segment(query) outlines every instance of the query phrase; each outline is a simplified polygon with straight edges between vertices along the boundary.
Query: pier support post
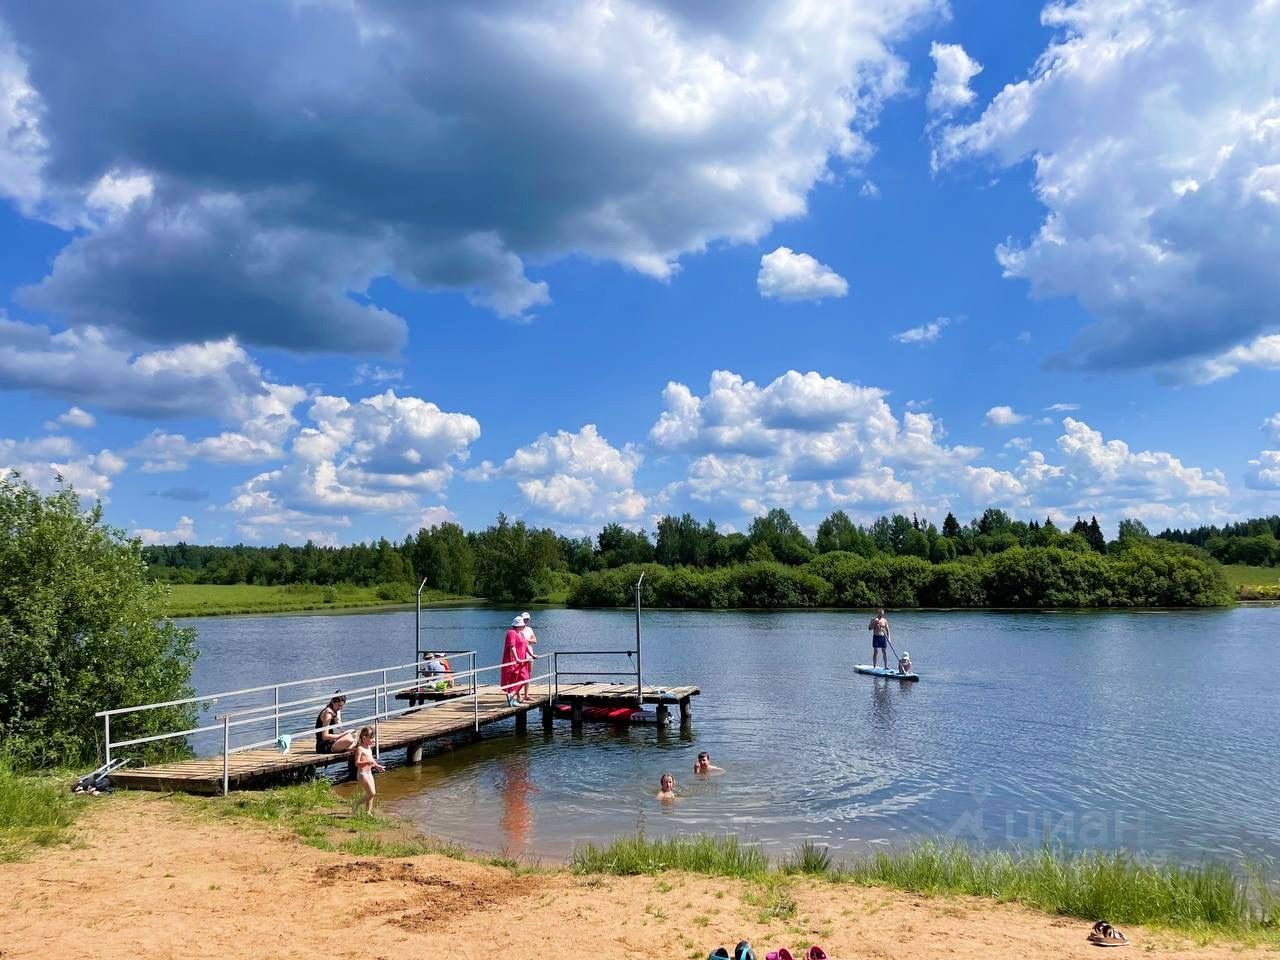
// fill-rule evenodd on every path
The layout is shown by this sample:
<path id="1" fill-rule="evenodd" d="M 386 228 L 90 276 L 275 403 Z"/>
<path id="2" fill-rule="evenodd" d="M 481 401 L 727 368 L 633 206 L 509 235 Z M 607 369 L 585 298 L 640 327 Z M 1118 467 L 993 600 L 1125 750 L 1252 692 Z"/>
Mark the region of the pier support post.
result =
<path id="1" fill-rule="evenodd" d="M 573 730 L 580 731 L 583 725 L 583 707 L 581 701 L 575 700 L 571 705 L 571 727 Z"/>
<path id="2" fill-rule="evenodd" d="M 541 707 L 541 719 L 542 725 L 545 730 L 551 730 L 553 726 L 553 719 L 554 715 L 553 708 L 550 703 Z"/>
<path id="3" fill-rule="evenodd" d="M 657 706 L 656 715 L 659 726 L 664 726 L 667 724 L 669 715 L 669 709 L 666 703 L 660 702 Z"/>
<path id="4" fill-rule="evenodd" d="M 515 723 L 515 730 L 518 735 L 526 734 L 527 728 L 528 711 L 524 710 L 516 714 Z"/>
<path id="5" fill-rule="evenodd" d="M 409 746 L 406 755 L 407 762 L 413 764 L 419 764 L 422 762 L 424 753 L 424 742 L 420 741 Z"/>
<path id="6" fill-rule="evenodd" d="M 682 730 L 687 730 L 691 725 L 691 704 L 689 698 L 684 698 L 679 702 L 680 714 L 680 724 Z"/>

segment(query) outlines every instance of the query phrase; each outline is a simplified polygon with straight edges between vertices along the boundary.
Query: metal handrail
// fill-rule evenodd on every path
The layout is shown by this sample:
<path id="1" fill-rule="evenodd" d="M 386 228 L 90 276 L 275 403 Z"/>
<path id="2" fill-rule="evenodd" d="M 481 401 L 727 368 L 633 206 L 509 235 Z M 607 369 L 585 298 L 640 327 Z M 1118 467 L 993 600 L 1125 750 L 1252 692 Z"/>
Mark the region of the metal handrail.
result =
<path id="1" fill-rule="evenodd" d="M 553 659 L 553 671 L 555 675 L 555 690 L 552 699 L 559 700 L 559 675 L 580 677 L 585 676 L 616 676 L 635 677 L 637 703 L 643 703 L 640 669 L 638 650 L 614 649 L 612 650 L 586 650 L 554 651 L 552 655 Z M 561 656 L 616 656 L 625 655 L 630 659 L 634 659 L 635 669 L 624 672 L 596 672 L 564 670 L 559 669 L 558 661 Z"/>
<path id="2" fill-rule="evenodd" d="M 210 703 L 230 697 L 280 688 L 330 681 L 382 672 L 416 667 L 422 660 L 411 663 L 393 666 L 304 679 L 216 693 L 130 707 L 118 708 L 95 712 L 94 717 L 113 716 L 153 709 L 197 703 Z"/>

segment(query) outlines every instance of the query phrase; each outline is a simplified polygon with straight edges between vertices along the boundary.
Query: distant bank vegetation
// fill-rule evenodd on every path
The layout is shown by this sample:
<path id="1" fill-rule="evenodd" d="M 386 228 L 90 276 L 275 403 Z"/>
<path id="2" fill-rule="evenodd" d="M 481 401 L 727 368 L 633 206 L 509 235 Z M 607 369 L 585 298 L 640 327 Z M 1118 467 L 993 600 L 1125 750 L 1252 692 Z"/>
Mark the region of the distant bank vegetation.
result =
<path id="1" fill-rule="evenodd" d="M 861 526 L 840 510 L 823 519 L 811 540 L 784 509 L 754 519 L 746 532 L 724 532 L 689 515 L 662 517 L 653 536 L 610 523 L 594 537 L 571 537 L 499 516 L 496 523 L 476 532 L 448 523 L 421 530 L 399 542 L 387 540 L 344 546 L 211 547 L 183 544 L 143 548 L 153 577 L 177 584 L 348 585 L 413 595 L 405 586 L 423 580 L 440 595 L 485 597 L 496 602 L 566 602 L 576 606 L 619 606 L 632 602 L 632 587 L 641 570 L 646 571 L 644 602 L 657 606 L 702 608 L 873 607 L 1082 607 L 1209 606 L 1231 603 L 1232 591 L 1219 566 L 1200 545 L 1175 542 L 1178 535 L 1167 531 L 1156 538 L 1137 520 L 1120 521 L 1117 538 L 1108 543 L 1096 518 L 1078 519 L 1070 529 L 1060 529 L 1050 519 L 1022 521 L 994 507 L 963 525 L 949 512 L 940 524 L 896 513 Z"/>

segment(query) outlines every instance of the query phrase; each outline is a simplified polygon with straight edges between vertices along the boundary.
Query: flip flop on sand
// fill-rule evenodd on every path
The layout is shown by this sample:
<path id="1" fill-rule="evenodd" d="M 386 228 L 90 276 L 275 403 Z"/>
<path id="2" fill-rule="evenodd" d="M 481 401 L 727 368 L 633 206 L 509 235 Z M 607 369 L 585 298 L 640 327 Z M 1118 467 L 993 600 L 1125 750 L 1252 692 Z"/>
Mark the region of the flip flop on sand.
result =
<path id="1" fill-rule="evenodd" d="M 822 948 L 816 945 L 812 945 L 809 949 L 805 956 L 807 960 L 828 960 L 828 956 Z"/>
<path id="2" fill-rule="evenodd" d="M 717 948 L 709 955 L 708 960 L 730 960 L 730 955 L 726 949 L 722 946 Z"/>
<path id="3" fill-rule="evenodd" d="M 734 953 L 734 960 L 756 960 L 756 956 L 753 951 L 748 941 L 742 941 L 737 944 Z"/>
<path id="4" fill-rule="evenodd" d="M 766 960 L 794 960 L 792 955 L 786 947 L 780 948 L 776 951 L 770 952 L 766 955 Z"/>
<path id="5" fill-rule="evenodd" d="M 1093 927 L 1087 939 L 1095 945 L 1107 947 L 1116 947 L 1130 944 L 1128 938 L 1105 921 L 1098 921 Z"/>

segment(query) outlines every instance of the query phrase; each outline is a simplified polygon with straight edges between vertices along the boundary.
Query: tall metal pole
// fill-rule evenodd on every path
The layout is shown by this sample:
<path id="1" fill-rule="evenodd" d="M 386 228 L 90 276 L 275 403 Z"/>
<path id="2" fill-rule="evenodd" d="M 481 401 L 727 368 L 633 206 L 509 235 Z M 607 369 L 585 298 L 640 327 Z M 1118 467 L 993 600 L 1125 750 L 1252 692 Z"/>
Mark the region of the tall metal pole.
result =
<path id="1" fill-rule="evenodd" d="M 424 577 L 416 593 L 415 626 L 415 660 L 421 660 L 420 633 L 421 607 L 421 594 L 428 580 Z"/>
<path id="2" fill-rule="evenodd" d="M 642 657 L 641 653 L 642 645 L 641 620 L 641 595 L 642 585 L 645 574 L 642 572 L 635 586 L 635 616 L 636 650 L 637 696 L 639 704 L 643 705 L 642 670 Z"/>

